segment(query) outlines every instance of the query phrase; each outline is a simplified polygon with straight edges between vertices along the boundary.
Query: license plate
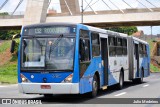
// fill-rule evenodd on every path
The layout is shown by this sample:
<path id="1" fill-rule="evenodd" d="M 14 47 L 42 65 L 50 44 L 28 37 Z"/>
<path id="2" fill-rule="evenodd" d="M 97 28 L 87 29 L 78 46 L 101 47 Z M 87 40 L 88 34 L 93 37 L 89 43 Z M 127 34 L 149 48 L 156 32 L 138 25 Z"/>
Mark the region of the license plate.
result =
<path id="1" fill-rule="evenodd" d="M 51 86 L 49 85 L 41 85 L 41 89 L 51 89 Z"/>

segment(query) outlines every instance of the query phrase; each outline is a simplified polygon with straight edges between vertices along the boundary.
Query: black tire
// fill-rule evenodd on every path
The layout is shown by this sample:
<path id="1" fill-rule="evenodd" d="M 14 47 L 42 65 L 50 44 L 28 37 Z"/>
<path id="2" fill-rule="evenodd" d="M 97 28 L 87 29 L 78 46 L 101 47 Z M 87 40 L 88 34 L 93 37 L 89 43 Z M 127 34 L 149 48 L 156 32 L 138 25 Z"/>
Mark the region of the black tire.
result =
<path id="1" fill-rule="evenodd" d="M 142 83 L 143 83 L 144 71 L 142 68 L 141 73 L 141 77 L 137 79 L 137 83 L 141 84 Z"/>
<path id="2" fill-rule="evenodd" d="M 123 72 L 120 72 L 119 79 L 119 84 L 118 82 L 117 87 L 120 91 L 123 87 L 124 83 L 124 77 Z"/>
<path id="3" fill-rule="evenodd" d="M 46 98 L 50 98 L 53 97 L 53 94 L 44 94 L 45 99 Z"/>
<path id="4" fill-rule="evenodd" d="M 96 75 L 94 75 L 92 83 L 92 91 L 89 96 L 92 98 L 96 97 L 98 92 L 98 88 L 99 84 L 98 79 Z"/>
<path id="5" fill-rule="evenodd" d="M 142 75 L 141 73 L 142 76 L 139 78 L 133 79 L 133 83 L 138 84 L 139 84 L 143 83 L 144 73 L 143 68 L 141 71 Z"/>

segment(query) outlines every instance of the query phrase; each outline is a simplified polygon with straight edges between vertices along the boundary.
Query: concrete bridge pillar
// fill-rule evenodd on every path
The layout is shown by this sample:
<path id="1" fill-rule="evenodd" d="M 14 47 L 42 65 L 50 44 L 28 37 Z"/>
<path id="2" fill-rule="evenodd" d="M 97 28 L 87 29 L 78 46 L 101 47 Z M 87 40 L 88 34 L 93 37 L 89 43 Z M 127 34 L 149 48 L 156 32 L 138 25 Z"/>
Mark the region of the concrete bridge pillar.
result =
<path id="1" fill-rule="evenodd" d="M 23 25 L 26 25 L 38 23 L 42 23 L 46 22 L 47 11 L 48 7 L 49 0 L 27 0 L 27 4 L 26 11 L 24 15 Z"/>
<path id="2" fill-rule="evenodd" d="M 72 12 L 73 16 L 74 14 L 79 14 L 80 13 L 79 0 L 60 0 L 61 11 L 62 11 L 62 13 L 69 13 L 69 9 L 70 9 L 70 11 Z M 69 6 L 69 9 L 68 9 Z M 66 5 L 66 4 L 68 4 Z M 67 6 L 68 5 L 68 7 Z"/>

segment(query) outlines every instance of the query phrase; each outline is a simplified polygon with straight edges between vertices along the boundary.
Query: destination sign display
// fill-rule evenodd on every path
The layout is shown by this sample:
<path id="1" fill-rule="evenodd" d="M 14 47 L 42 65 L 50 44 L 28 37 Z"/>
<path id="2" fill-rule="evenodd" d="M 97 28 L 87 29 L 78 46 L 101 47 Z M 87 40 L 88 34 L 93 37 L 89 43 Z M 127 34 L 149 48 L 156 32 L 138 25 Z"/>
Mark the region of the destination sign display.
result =
<path id="1" fill-rule="evenodd" d="M 39 27 L 35 28 L 28 28 L 24 29 L 24 35 L 46 35 L 61 34 L 66 34 L 75 33 L 76 32 L 76 28 L 75 27 L 71 27 L 59 26 L 55 26 L 53 27 L 45 27 L 39 28 L 41 27 L 37 28 Z"/>

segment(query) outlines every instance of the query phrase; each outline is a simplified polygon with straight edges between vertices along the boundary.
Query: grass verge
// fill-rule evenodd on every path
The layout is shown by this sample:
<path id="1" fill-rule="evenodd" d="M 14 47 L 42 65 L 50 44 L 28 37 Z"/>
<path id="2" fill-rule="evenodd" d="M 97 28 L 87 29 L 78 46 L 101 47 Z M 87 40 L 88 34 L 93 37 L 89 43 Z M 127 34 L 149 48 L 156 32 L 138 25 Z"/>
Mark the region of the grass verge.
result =
<path id="1" fill-rule="evenodd" d="M 7 64 L 6 64 L 2 66 L 0 66 L 0 83 L 5 84 L 13 84 L 17 83 L 17 63 L 9 63 Z"/>
<path id="2" fill-rule="evenodd" d="M 0 46 L 0 53 L 4 52 L 8 49 L 10 48 L 11 43 L 10 39 L 9 41 L 4 41 Z"/>
<path id="3" fill-rule="evenodd" d="M 5 84 L 13 84 L 17 83 L 17 57 L 13 55 L 11 55 L 9 51 L 11 42 L 10 40 L 8 41 L 3 41 L 3 42 L 0 46 L 0 83 Z"/>

